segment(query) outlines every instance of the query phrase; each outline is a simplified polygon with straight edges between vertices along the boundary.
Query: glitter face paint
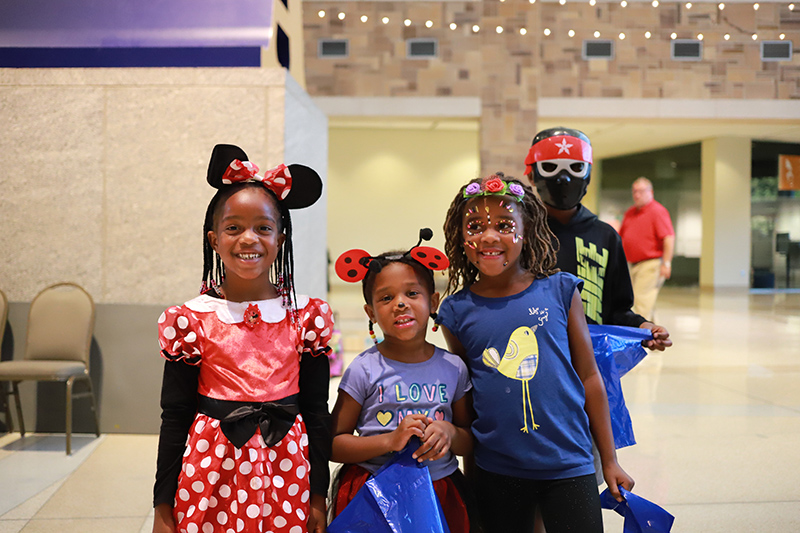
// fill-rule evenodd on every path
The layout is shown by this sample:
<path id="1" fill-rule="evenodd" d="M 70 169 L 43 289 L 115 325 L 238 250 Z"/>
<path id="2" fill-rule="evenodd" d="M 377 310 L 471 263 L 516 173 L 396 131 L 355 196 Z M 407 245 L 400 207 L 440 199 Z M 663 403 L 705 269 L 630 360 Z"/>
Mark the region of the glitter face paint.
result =
<path id="1" fill-rule="evenodd" d="M 512 208 L 513 202 L 506 198 L 496 197 L 473 198 L 465 207 L 462 228 L 463 250 L 468 260 L 478 268 L 482 276 L 494 277 L 501 274 L 513 265 L 518 263 L 523 244 L 523 225 L 520 212 Z"/>

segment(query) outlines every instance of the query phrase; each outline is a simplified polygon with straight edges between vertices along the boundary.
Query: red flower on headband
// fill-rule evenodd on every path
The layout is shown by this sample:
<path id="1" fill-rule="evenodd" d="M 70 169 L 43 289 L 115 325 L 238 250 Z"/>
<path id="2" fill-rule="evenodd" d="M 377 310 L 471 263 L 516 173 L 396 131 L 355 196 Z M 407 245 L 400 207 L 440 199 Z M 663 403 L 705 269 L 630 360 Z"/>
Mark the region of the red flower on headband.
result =
<path id="1" fill-rule="evenodd" d="M 485 190 L 493 193 L 497 193 L 503 191 L 507 185 L 498 177 L 496 176 L 486 181 L 483 188 Z"/>
<path id="2" fill-rule="evenodd" d="M 259 307 L 255 304 L 250 304 L 247 308 L 244 313 L 244 322 L 250 329 L 254 328 L 257 324 L 261 322 L 261 316 Z"/>

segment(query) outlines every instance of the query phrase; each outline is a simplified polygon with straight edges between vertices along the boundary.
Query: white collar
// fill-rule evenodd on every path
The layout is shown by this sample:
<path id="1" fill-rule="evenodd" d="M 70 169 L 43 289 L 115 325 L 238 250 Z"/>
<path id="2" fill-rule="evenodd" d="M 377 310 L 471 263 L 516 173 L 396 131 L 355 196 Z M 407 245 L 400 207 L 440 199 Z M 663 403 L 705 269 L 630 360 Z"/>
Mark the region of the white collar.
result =
<path id="1" fill-rule="evenodd" d="M 203 313 L 214 312 L 219 320 L 227 325 L 244 322 L 244 313 L 249 305 L 254 304 L 258 306 L 262 321 L 270 323 L 278 323 L 286 317 L 287 309 L 283 308 L 281 298 L 275 298 L 266 300 L 243 302 L 234 302 L 205 295 L 201 295 L 183 304 L 190 310 Z M 303 309 L 309 302 L 308 296 L 302 295 L 297 297 L 297 309 Z"/>

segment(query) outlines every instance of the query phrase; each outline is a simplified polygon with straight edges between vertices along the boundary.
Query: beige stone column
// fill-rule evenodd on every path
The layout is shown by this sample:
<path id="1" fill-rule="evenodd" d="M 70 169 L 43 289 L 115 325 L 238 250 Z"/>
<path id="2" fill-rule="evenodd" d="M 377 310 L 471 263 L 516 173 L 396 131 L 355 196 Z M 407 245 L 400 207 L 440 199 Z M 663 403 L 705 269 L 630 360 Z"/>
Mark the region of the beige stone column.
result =
<path id="1" fill-rule="evenodd" d="M 748 288 L 750 282 L 751 242 L 751 138 L 719 137 L 702 141 L 701 193 L 702 209 L 702 245 L 700 263 L 700 288 Z"/>
<path id="2" fill-rule="evenodd" d="M 582 204 L 596 214 L 598 213 L 599 206 L 598 208 L 600 194 L 602 183 L 602 160 L 597 159 L 592 163 L 591 176 L 591 180 L 587 190 L 587 192 L 582 201 Z"/>

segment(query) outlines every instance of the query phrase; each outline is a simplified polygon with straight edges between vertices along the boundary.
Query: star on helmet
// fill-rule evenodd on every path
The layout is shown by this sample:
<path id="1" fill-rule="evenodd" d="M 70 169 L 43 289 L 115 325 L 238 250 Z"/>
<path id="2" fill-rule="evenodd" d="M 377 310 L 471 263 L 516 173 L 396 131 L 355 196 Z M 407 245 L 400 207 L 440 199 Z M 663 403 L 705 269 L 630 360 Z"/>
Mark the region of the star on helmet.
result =
<path id="1" fill-rule="evenodd" d="M 559 147 L 558 155 L 565 151 L 568 155 L 570 154 L 570 150 L 569 150 L 573 145 L 567 143 L 566 139 L 562 139 L 562 143 L 555 143 L 557 144 L 555 145 Z"/>

